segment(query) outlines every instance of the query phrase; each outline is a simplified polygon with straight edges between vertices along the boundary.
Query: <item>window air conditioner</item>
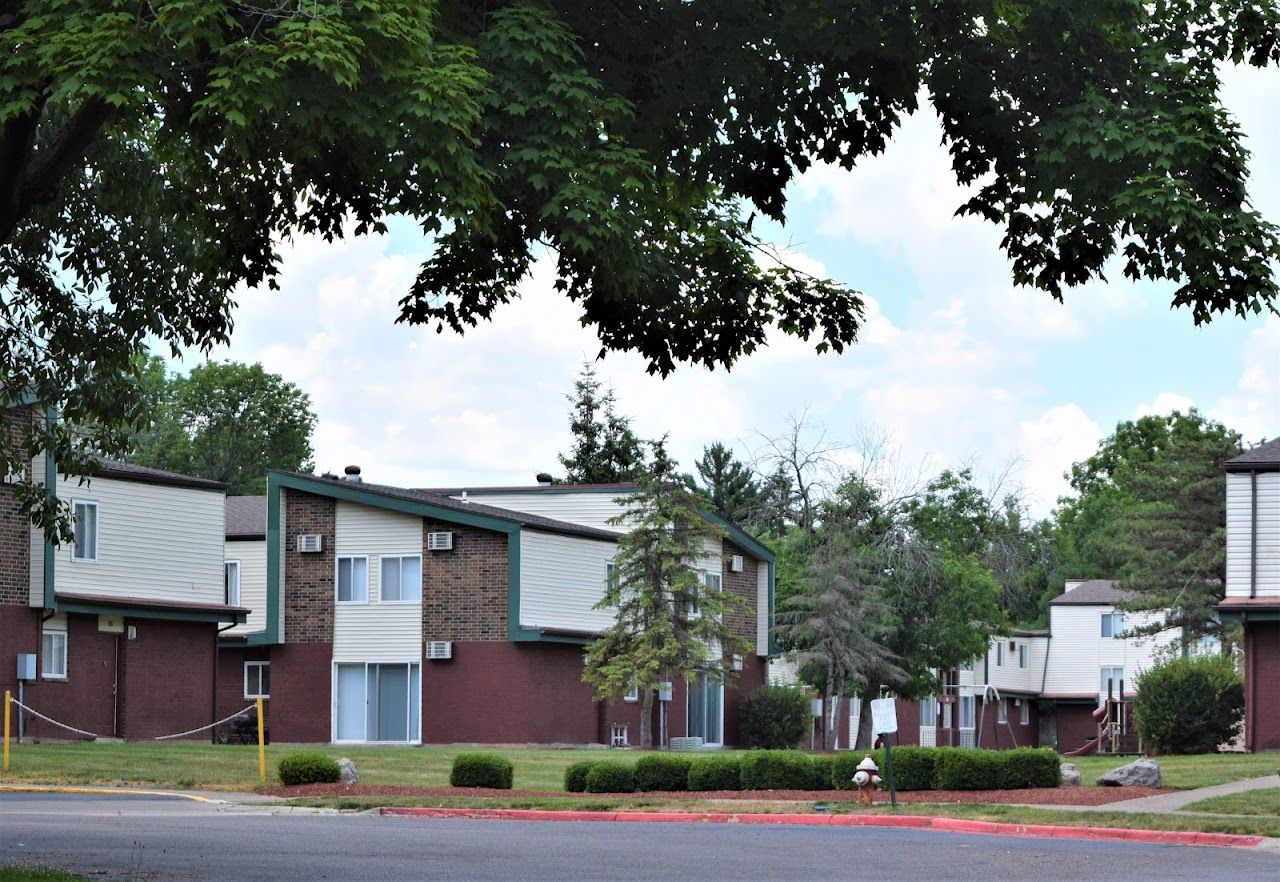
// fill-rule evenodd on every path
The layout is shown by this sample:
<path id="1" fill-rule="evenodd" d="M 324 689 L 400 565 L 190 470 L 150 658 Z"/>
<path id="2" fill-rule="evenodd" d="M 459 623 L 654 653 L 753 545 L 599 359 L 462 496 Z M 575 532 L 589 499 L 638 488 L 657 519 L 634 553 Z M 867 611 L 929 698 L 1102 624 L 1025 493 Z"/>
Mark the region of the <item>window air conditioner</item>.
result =
<path id="1" fill-rule="evenodd" d="M 431 532 L 427 534 L 427 547 L 429 551 L 444 551 L 453 549 L 453 532 Z"/>
<path id="2" fill-rule="evenodd" d="M 743 556 L 739 555 L 731 555 L 730 568 L 731 572 L 742 572 L 744 565 Z"/>
<path id="3" fill-rule="evenodd" d="M 426 644 L 426 651 L 425 655 L 428 660 L 448 660 L 452 658 L 452 641 L 428 641 Z"/>
<path id="4" fill-rule="evenodd" d="M 320 534 L 299 534 L 297 537 L 297 549 L 298 553 L 317 553 L 322 551 L 322 538 Z"/>

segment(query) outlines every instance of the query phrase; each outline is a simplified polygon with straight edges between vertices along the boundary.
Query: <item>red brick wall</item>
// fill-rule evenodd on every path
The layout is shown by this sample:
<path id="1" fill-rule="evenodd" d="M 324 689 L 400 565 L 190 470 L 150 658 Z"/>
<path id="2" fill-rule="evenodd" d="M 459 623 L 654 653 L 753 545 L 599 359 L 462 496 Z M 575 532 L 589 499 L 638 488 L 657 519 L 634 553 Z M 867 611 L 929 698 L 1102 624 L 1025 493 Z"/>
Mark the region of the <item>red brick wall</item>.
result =
<path id="1" fill-rule="evenodd" d="M 1246 705 L 1245 730 L 1246 750 L 1280 750 L 1280 622 L 1249 622 L 1245 627 L 1245 671 Z"/>
<path id="2" fill-rule="evenodd" d="M 271 704 L 268 720 L 272 742 L 328 742 L 331 738 L 330 719 L 331 699 L 332 643 L 296 643 L 271 648 Z"/>
<path id="3" fill-rule="evenodd" d="M 333 627 L 335 555 L 335 500 L 329 498 L 292 490 L 284 490 L 283 503 L 285 508 L 283 549 L 285 581 L 283 593 L 284 613 L 284 639 L 290 643 L 308 643 L 331 644 L 333 640 Z M 296 538 L 300 534 L 317 534 L 321 535 L 322 551 L 317 553 L 298 553 Z"/>
<path id="4" fill-rule="evenodd" d="M 184 731 L 213 722 L 213 673 L 216 627 L 213 623 L 172 622 L 146 619 L 126 619 L 126 625 L 136 628 L 136 640 L 121 639 L 122 657 L 121 736 L 132 739 L 141 739 Z M 96 630 L 96 617 L 80 617 Z M 209 739 L 208 732 L 190 736 L 194 740 Z"/>
<path id="5" fill-rule="evenodd" d="M 738 605 L 730 607 L 725 613 L 724 620 L 734 634 L 746 640 L 751 646 L 749 652 L 755 653 L 758 561 L 744 549 L 725 539 L 722 548 L 722 587 L 739 601 Z M 730 564 L 732 555 L 742 555 L 744 564 L 742 572 L 731 572 Z"/>
<path id="6" fill-rule="evenodd" d="M 29 600 L 30 582 L 30 520 L 21 512 L 13 485 L 0 483 L 0 605 L 27 605 Z M 27 418 L 27 411 L 0 411 L 0 432 L 16 439 L 18 424 Z"/>
<path id="7" fill-rule="evenodd" d="M 123 727 L 117 729 L 115 698 L 112 685 L 116 682 L 117 666 L 116 635 L 98 632 L 96 616 L 70 614 L 67 618 L 67 677 L 66 681 L 44 680 L 27 684 L 26 692 L 27 704 L 44 714 L 72 726 L 104 736 L 120 736 Z M 80 737 L 34 718 L 27 724 L 27 734 L 32 737 L 62 739 Z M 35 635 L 39 635 L 41 610 L 33 610 Z M 41 666 L 41 659 L 37 659 L 37 673 Z"/>
<path id="8" fill-rule="evenodd" d="M 423 519 L 423 635 L 425 640 L 480 641 L 505 641 L 507 636 L 508 557 L 507 534 Z M 427 551 L 425 534 L 436 531 L 453 532 L 453 547 L 451 551 Z"/>
<path id="9" fill-rule="evenodd" d="M 249 661 L 269 661 L 270 651 L 268 647 L 236 647 L 219 650 L 218 669 L 218 718 L 220 719 L 236 712 L 255 702 L 253 699 L 245 699 L 244 694 L 244 662 Z M 269 715 L 270 699 L 264 701 L 264 714 Z"/>
<path id="10" fill-rule="evenodd" d="M 1078 749 L 1097 736 L 1097 724 L 1091 715 L 1098 705 L 1094 702 L 1074 703 L 1065 703 L 1059 702 L 1056 706 L 1057 751 L 1064 753 Z"/>
<path id="11" fill-rule="evenodd" d="M 20 653 L 38 653 L 40 644 L 40 610 L 16 605 L 0 604 L 0 691 L 9 690 L 17 697 L 16 662 L 15 656 Z M 26 695 L 30 700 L 34 693 L 28 688 Z"/>

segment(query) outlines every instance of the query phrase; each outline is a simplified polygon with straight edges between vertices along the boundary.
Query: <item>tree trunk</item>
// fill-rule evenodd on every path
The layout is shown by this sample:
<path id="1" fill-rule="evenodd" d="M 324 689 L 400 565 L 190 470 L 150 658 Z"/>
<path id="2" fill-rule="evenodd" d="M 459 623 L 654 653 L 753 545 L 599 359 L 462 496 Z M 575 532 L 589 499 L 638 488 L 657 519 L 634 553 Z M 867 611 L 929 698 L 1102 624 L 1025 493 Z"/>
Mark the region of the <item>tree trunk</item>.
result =
<path id="1" fill-rule="evenodd" d="M 827 668 L 826 689 L 823 707 L 823 749 L 828 751 L 833 749 L 834 742 L 832 721 L 833 713 L 833 704 L 839 694 L 835 687 L 834 664 L 829 658 Z"/>
<path id="2" fill-rule="evenodd" d="M 647 689 L 642 691 L 642 702 L 640 720 L 640 747 L 647 749 L 652 748 L 653 744 L 652 729 L 652 710 L 655 690 Z"/>
<path id="3" fill-rule="evenodd" d="M 879 695 L 879 684 L 868 684 L 859 697 L 861 704 L 859 723 L 856 745 L 858 749 L 870 750 L 873 745 L 874 737 L 872 731 L 872 718 L 870 706 L 873 696 Z"/>

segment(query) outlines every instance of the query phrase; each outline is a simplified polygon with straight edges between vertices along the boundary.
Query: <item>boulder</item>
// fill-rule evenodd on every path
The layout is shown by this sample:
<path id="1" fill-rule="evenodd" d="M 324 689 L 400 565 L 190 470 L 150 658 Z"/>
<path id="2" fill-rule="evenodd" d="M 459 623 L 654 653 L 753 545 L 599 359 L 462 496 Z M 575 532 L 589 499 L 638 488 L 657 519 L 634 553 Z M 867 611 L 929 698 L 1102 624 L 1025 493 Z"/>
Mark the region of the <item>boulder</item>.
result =
<path id="1" fill-rule="evenodd" d="M 1062 786 L 1079 786 L 1082 782 L 1081 774 L 1075 764 L 1063 762 L 1060 767 Z"/>
<path id="2" fill-rule="evenodd" d="M 343 757 L 338 760 L 340 772 L 340 783 L 347 784 L 354 784 L 359 782 L 356 766 L 353 760 Z"/>
<path id="3" fill-rule="evenodd" d="M 1124 786 L 1162 787 L 1162 781 L 1159 767 L 1154 761 L 1147 759 L 1141 759 L 1131 763 L 1117 768 L 1100 776 L 1097 780 L 1097 784 L 1101 786 Z"/>

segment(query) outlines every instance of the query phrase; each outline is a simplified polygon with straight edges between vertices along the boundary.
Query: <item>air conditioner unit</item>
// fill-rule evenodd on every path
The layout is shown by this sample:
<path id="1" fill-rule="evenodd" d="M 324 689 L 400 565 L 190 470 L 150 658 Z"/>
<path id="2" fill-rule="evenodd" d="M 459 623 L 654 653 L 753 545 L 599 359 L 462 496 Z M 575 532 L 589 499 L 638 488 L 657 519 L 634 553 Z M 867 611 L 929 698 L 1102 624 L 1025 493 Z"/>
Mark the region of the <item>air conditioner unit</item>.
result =
<path id="1" fill-rule="evenodd" d="M 322 551 L 322 536 L 319 534 L 299 534 L 297 537 L 297 549 L 298 553 L 317 553 Z"/>
<path id="2" fill-rule="evenodd" d="M 425 655 L 428 660 L 448 660 L 452 658 L 452 641 L 427 641 L 425 647 Z"/>
<path id="3" fill-rule="evenodd" d="M 445 551 L 453 549 L 453 532 L 429 532 L 427 535 L 427 549 L 430 551 Z"/>
<path id="4" fill-rule="evenodd" d="M 1015 640 L 1009 640 L 1008 647 L 1010 652 L 1016 652 L 1017 644 Z"/>
<path id="5" fill-rule="evenodd" d="M 744 567 L 743 555 L 731 555 L 730 568 L 731 572 L 742 572 Z"/>

